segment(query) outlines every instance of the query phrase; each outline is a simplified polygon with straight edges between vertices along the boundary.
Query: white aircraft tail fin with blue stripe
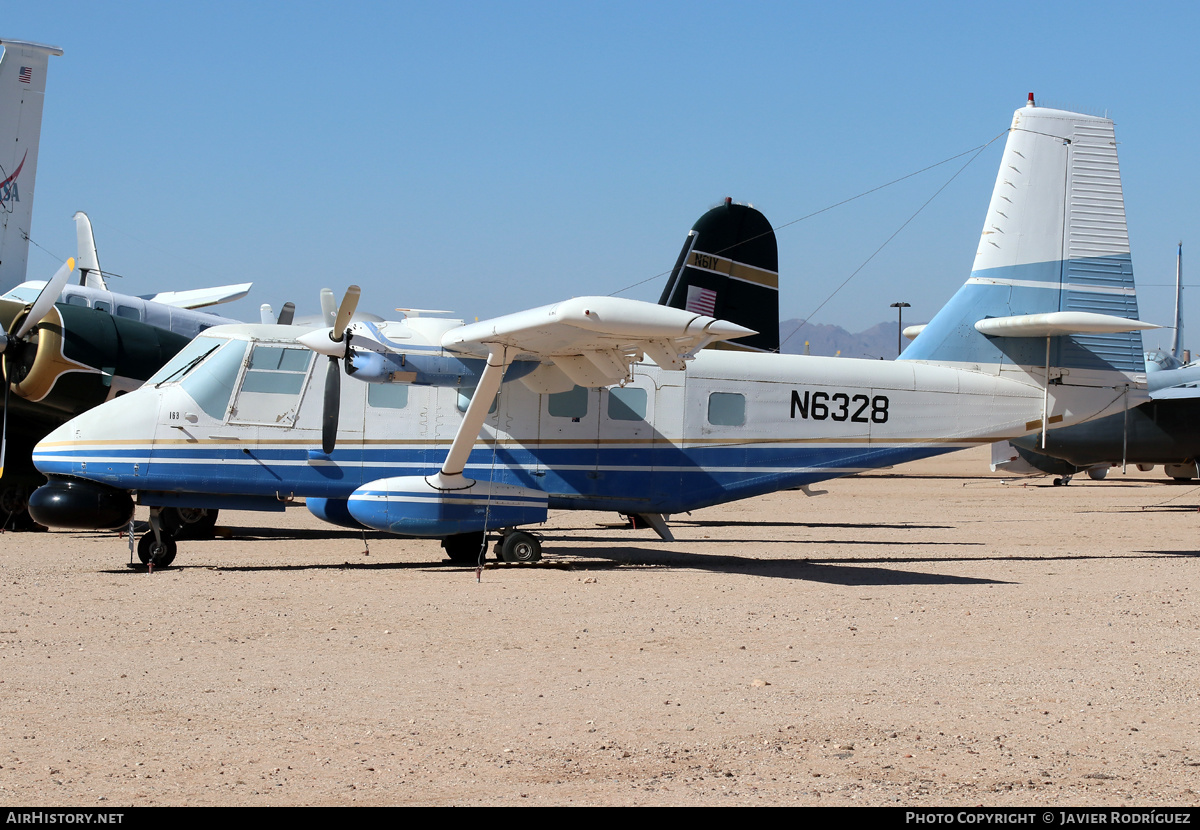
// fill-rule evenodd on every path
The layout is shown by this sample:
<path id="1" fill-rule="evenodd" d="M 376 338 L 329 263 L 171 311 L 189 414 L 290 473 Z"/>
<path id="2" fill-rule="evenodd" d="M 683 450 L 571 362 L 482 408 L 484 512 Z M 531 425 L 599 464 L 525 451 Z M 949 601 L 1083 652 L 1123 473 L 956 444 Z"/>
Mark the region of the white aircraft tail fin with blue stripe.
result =
<path id="1" fill-rule="evenodd" d="M 1138 321 L 1138 310 L 1113 123 L 1107 118 L 1037 107 L 1030 93 L 1028 104 L 1014 115 L 970 278 L 905 351 L 903 360 L 947 364 L 990 373 L 1015 372 L 1031 375 L 1042 383 L 1090 386 L 1138 386 L 1144 383 L 1145 369 L 1140 329 L 1156 327 Z"/>
<path id="2" fill-rule="evenodd" d="M 49 55 L 62 55 L 59 47 L 0 38 L 4 51 L 0 59 L 0 165 L 0 293 L 6 292 L 25 280 L 44 94 Z"/>

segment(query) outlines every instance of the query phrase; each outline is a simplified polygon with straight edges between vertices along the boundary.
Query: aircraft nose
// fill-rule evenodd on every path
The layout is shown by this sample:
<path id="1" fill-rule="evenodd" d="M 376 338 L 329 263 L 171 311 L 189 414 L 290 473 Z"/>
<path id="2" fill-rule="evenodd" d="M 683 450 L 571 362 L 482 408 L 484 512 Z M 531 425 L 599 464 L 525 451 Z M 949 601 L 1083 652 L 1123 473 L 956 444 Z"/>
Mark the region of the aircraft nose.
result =
<path id="1" fill-rule="evenodd" d="M 71 427 L 74 419 L 53 430 L 34 446 L 32 456 L 33 464 L 43 475 L 60 474 L 71 474 L 72 466 L 71 460 L 75 443 Z"/>

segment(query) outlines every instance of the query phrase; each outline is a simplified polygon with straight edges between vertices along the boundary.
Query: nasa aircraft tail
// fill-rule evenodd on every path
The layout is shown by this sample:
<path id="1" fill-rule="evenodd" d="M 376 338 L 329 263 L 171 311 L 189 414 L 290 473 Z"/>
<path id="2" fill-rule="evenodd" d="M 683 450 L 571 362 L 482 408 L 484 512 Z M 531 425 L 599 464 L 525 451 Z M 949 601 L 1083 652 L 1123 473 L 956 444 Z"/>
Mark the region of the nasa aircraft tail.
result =
<path id="1" fill-rule="evenodd" d="M 0 45 L 5 49 L 0 59 L 0 294 L 25 281 L 29 234 L 32 214 L 34 187 L 48 61 L 49 55 L 62 55 L 62 50 L 57 47 L 21 41 L 2 39 Z"/>
<path id="2" fill-rule="evenodd" d="M 1145 370 L 1140 329 L 1156 327 L 1137 321 L 1138 310 L 1113 124 L 1109 119 L 1035 106 L 1032 93 L 1027 104 L 1014 115 L 970 278 L 905 351 L 901 360 L 946 364 L 993 374 L 1024 375 L 1036 385 L 1126 388 L 1144 386 Z"/>
<path id="3" fill-rule="evenodd" d="M 691 311 L 742 325 L 759 333 L 733 341 L 717 341 L 712 348 L 773 352 L 779 351 L 778 256 L 774 230 L 763 214 L 751 206 L 735 204 L 728 197 L 723 204 L 711 209 L 698 220 L 691 230 L 658 304 Z"/>

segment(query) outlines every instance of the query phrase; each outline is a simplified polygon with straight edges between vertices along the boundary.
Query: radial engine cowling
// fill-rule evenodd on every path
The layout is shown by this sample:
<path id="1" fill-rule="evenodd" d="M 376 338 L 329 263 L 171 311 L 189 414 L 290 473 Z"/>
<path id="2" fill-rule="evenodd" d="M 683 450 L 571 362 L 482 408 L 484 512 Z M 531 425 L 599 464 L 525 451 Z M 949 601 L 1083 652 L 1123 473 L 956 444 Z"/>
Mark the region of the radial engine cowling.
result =
<path id="1" fill-rule="evenodd" d="M 28 509 L 31 516 L 36 522 L 51 527 L 84 530 L 118 529 L 128 525 L 134 514 L 134 502 L 128 492 L 90 481 L 65 478 L 52 478 L 48 483 L 35 490 L 28 500 Z"/>
<path id="2" fill-rule="evenodd" d="M 6 354 L 3 363 L 5 378 L 11 385 L 12 393 L 73 416 L 102 402 L 110 395 L 114 378 L 136 383 L 145 380 L 188 342 L 186 337 L 133 320 L 114 316 L 101 311 L 65 304 L 57 304 L 21 342 L 10 343 L 11 354 Z M 22 310 L 12 318 L 8 327 L 11 334 L 20 325 L 26 312 Z M 10 309 L 0 309 L 0 321 L 6 320 L 12 313 Z"/>

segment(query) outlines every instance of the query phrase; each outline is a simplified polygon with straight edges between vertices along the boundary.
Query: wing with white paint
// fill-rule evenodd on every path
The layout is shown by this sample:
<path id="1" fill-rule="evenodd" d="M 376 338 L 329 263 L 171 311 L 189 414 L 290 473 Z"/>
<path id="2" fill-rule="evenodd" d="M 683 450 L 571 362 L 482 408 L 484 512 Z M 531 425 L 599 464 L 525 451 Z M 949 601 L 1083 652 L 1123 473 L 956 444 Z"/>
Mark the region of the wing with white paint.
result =
<path id="1" fill-rule="evenodd" d="M 648 357 L 664 369 L 683 369 L 685 359 L 708 344 L 755 334 L 751 329 L 690 311 L 621 298 L 607 297 L 583 297 L 466 325 L 447 331 L 442 338 L 443 349 L 483 357 L 503 351 L 506 363 L 518 359 L 537 359 L 551 363 L 575 384 L 586 387 L 608 386 L 628 376 L 632 364 Z"/>
<path id="2" fill-rule="evenodd" d="M 141 299 L 181 308 L 196 309 L 229 302 L 246 297 L 253 283 L 246 283 L 206 288 L 162 293 L 142 296 Z"/>

